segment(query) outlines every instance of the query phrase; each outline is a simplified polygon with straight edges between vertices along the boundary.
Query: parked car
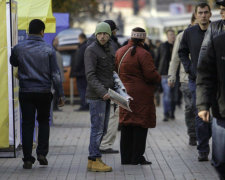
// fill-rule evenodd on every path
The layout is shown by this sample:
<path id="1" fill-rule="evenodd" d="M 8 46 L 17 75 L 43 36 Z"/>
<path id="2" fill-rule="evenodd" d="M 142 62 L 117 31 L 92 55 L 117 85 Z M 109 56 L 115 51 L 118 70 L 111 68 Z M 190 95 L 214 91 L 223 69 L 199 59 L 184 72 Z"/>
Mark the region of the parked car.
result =
<path id="1" fill-rule="evenodd" d="M 70 94 L 70 80 L 71 64 L 72 60 L 75 60 L 75 54 L 79 44 L 79 39 L 78 41 L 79 34 L 83 32 L 82 29 L 78 28 L 69 28 L 58 33 L 57 35 L 59 42 L 58 46 L 57 48 L 62 56 L 63 61 L 64 73 L 64 79 L 63 85 L 65 96 L 69 96 Z M 76 83 L 76 78 L 73 78 L 73 82 L 74 96 L 77 96 L 78 94 Z"/>

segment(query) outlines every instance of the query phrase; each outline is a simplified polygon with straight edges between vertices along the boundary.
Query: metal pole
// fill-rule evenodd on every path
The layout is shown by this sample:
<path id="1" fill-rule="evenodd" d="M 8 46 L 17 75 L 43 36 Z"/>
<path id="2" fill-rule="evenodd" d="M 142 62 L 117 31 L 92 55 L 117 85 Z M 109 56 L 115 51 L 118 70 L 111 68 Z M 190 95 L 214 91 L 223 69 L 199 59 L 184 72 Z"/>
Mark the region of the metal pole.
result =
<path id="1" fill-rule="evenodd" d="M 12 101 L 13 109 L 13 128 L 14 144 L 14 149 L 13 147 L 14 151 L 14 158 L 16 158 L 16 144 L 15 129 L 15 121 L 14 106 L 14 81 L 13 70 L 13 66 L 11 66 L 12 72 L 11 70 L 12 74 L 12 99 L 13 103 Z M 9 4 L 10 18 L 10 31 L 11 43 L 10 41 L 11 48 L 12 50 L 12 42 L 13 41 L 12 37 L 13 39 L 12 34 L 12 8 L 11 10 L 12 6 L 12 0 L 9 0 Z"/>
<path id="2" fill-rule="evenodd" d="M 74 82 L 73 84 L 74 80 L 73 78 L 70 78 L 70 103 L 72 106 L 74 99 Z"/>

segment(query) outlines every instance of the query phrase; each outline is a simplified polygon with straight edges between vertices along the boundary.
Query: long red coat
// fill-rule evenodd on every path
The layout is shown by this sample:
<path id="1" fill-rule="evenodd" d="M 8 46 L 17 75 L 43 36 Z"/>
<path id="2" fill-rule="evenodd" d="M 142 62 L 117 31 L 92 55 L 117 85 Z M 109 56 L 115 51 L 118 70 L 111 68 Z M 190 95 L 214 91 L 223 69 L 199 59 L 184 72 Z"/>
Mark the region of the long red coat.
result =
<path id="1" fill-rule="evenodd" d="M 130 104 L 132 112 L 130 112 L 122 108 L 120 108 L 119 120 L 121 125 L 130 125 L 139 126 L 145 128 L 154 128 L 156 125 L 156 114 L 154 100 L 154 90 L 156 84 L 160 83 L 161 78 L 156 69 L 154 65 L 152 57 L 148 51 L 141 47 L 137 46 L 135 55 L 131 56 L 131 49 L 127 54 L 123 60 L 120 67 L 119 76 L 123 83 L 126 88 L 127 92 L 134 100 Z M 125 53 L 129 48 L 133 46 L 133 42 L 129 41 L 127 45 L 119 49 L 116 54 L 116 58 L 115 62 L 117 70 L 118 70 L 119 63 Z"/>

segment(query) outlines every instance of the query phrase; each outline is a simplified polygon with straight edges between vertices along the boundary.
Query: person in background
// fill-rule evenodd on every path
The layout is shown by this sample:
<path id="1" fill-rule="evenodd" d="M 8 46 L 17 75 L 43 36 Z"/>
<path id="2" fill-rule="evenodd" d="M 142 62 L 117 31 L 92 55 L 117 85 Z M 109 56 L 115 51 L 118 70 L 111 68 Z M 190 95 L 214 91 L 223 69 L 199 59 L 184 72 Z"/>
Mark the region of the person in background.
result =
<path id="1" fill-rule="evenodd" d="M 113 46 L 116 52 L 121 46 L 119 42 L 118 43 L 117 32 L 119 29 L 116 25 L 114 21 L 112 20 L 106 20 L 103 22 L 107 22 L 105 23 L 109 24 L 110 28 L 111 28 L 112 34 L 110 38 L 111 38 L 112 42 L 112 46 Z"/>
<path id="2" fill-rule="evenodd" d="M 167 81 L 168 79 L 168 74 L 169 64 L 171 60 L 172 51 L 173 49 L 173 45 L 175 41 L 175 34 L 174 30 L 168 30 L 166 34 L 167 34 L 167 37 L 168 41 L 165 41 L 167 42 L 161 44 L 158 50 L 155 60 L 155 64 L 158 71 L 162 77 L 161 86 L 162 84 L 163 94 L 163 102 L 164 116 L 163 121 L 168 121 L 169 117 L 171 119 L 175 119 L 175 115 L 174 115 L 176 103 L 175 105 L 175 88 L 170 88 Z"/>
<path id="3" fill-rule="evenodd" d="M 145 44 L 148 45 L 147 51 L 148 50 L 152 56 L 152 57 L 154 61 L 155 55 L 155 50 L 156 46 L 153 44 L 151 39 L 147 38 L 145 40 Z"/>
<path id="4" fill-rule="evenodd" d="M 89 108 L 85 98 L 86 93 L 87 83 L 85 73 L 84 56 L 84 55 L 87 45 L 86 46 L 87 40 L 86 35 L 83 33 L 82 32 L 79 36 L 79 46 L 76 52 L 76 56 L 75 60 L 73 64 L 73 68 L 71 70 L 71 76 L 76 78 L 77 87 L 80 98 L 80 106 L 78 110 L 76 111 L 87 111 Z"/>
<path id="5" fill-rule="evenodd" d="M 127 45 L 119 49 L 116 53 L 116 60 L 115 60 L 117 72 L 127 91 L 127 93 L 134 99 L 130 103 L 131 112 L 124 109 L 120 107 L 119 115 L 121 131 L 120 149 L 121 155 L 121 164 L 129 164 L 138 165 L 136 164 L 147 165 L 152 163 L 145 159 L 144 155 L 146 143 L 148 128 L 154 128 L 156 125 L 156 118 L 154 100 L 154 94 L 155 86 L 160 83 L 161 77 L 157 72 L 153 62 L 152 57 L 148 51 L 144 49 L 144 42 L 146 37 L 146 33 L 144 29 L 137 27 L 132 30 L 131 37 Z"/>
<path id="6" fill-rule="evenodd" d="M 48 165 L 47 156 L 49 149 L 49 137 L 50 133 L 49 120 L 50 113 L 51 103 L 53 96 L 51 92 L 52 83 L 54 88 L 57 92 L 59 100 L 59 106 L 64 106 L 64 95 L 61 78 L 60 71 L 57 64 L 56 57 L 54 49 L 43 40 L 44 35 L 45 25 L 42 21 L 38 19 L 33 19 L 29 24 L 29 34 L 28 39 L 21 43 L 17 45 L 12 49 L 12 53 L 10 59 L 11 66 L 18 67 L 19 91 L 19 99 L 22 115 L 22 136 L 23 162 L 24 160 L 23 169 L 31 169 L 35 161 L 35 159 L 32 155 L 33 138 L 35 122 L 35 115 L 37 111 L 38 131 L 38 145 L 36 151 L 37 155 L 37 159 L 41 165 Z"/>
<path id="7" fill-rule="evenodd" d="M 102 154 L 112 154 L 119 153 L 119 151 L 112 148 L 113 145 L 116 139 L 117 129 L 118 131 L 119 117 L 119 109 L 117 105 L 116 104 L 112 104 L 110 105 L 114 107 L 112 108 L 111 109 L 110 117 L 109 121 L 107 133 L 104 135 L 102 141 L 101 140 L 100 150 Z M 115 51 L 113 52 L 116 52 L 121 46 L 119 43 L 117 38 L 116 35 L 118 29 L 114 21 L 110 20 L 105 20 L 106 23 L 109 24 L 112 34 L 110 38 L 111 39 L 111 43 Z"/>
<path id="8" fill-rule="evenodd" d="M 189 82 L 188 82 L 192 97 L 192 105 L 193 105 L 196 118 L 195 119 L 196 135 L 198 144 L 197 147 L 199 156 L 198 157 L 198 161 L 208 161 L 208 156 L 210 149 L 209 144 L 209 140 L 211 137 L 211 124 L 204 121 L 199 117 L 197 112 L 196 105 L 196 86 L 197 68 L 198 60 L 201 47 L 204 37 L 206 31 L 210 23 L 211 11 L 210 6 L 206 3 L 200 3 L 195 6 L 195 16 L 197 20 L 198 24 L 195 25 L 185 30 L 181 41 L 178 53 L 186 73 L 188 73 Z"/>
<path id="9" fill-rule="evenodd" d="M 174 87 L 176 82 L 177 80 L 178 82 L 177 76 L 177 72 L 179 68 L 179 74 L 181 86 L 180 88 L 183 94 L 185 105 L 185 121 L 187 128 L 187 132 L 189 136 L 189 145 L 193 146 L 197 145 L 196 140 L 195 123 L 195 119 L 194 108 L 191 99 L 191 93 L 188 84 L 188 74 L 186 73 L 182 64 L 179 57 L 178 52 L 181 40 L 184 32 L 181 32 L 177 35 L 172 54 L 171 63 L 170 61 L 169 71 L 168 75 L 169 75 L 168 81 L 168 85 L 171 87 Z M 194 12 L 191 19 L 191 26 L 192 26 L 197 23 Z"/>
<path id="10" fill-rule="evenodd" d="M 62 82 L 64 82 L 64 74 L 63 61 L 62 57 L 57 48 L 58 48 L 58 44 L 59 42 L 58 37 L 55 37 L 52 44 L 55 50 L 56 54 L 56 58 L 58 66 L 59 67 L 61 76 Z M 58 107 L 58 95 L 56 90 L 53 95 L 53 111 L 61 111 Z"/>

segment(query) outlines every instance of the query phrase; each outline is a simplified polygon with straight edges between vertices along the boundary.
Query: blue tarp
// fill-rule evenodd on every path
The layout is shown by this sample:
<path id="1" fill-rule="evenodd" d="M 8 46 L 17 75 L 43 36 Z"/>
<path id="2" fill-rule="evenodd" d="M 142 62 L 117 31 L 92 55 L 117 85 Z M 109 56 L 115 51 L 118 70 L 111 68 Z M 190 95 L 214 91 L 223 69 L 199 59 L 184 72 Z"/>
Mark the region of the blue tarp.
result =
<path id="1" fill-rule="evenodd" d="M 69 14 L 67 13 L 53 13 L 53 14 L 56 19 L 56 33 L 46 33 L 44 37 L 44 40 L 51 45 L 52 45 L 52 42 L 55 36 L 60 32 L 65 29 L 69 28 Z"/>

